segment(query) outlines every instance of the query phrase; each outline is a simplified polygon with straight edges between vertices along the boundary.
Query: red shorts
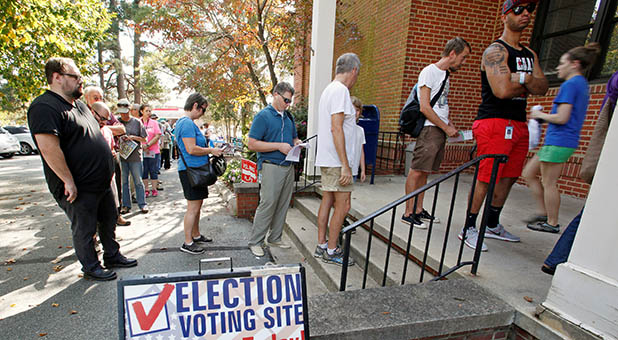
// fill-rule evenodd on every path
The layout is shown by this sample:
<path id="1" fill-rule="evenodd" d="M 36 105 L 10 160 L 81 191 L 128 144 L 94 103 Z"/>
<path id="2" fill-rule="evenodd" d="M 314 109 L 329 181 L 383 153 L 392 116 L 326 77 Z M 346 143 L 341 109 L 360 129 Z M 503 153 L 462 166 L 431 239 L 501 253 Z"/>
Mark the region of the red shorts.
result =
<path id="1" fill-rule="evenodd" d="M 516 178 L 520 176 L 527 156 L 529 143 L 529 135 L 527 123 L 505 119 L 495 118 L 476 120 L 472 128 L 477 145 L 477 156 L 488 154 L 504 154 L 508 156 L 508 161 L 504 164 L 500 164 L 498 172 L 497 180 L 504 178 Z M 488 183 L 490 179 L 493 162 L 492 157 L 481 161 L 479 168 L 478 179 L 482 182 Z M 505 139 L 506 128 L 508 125 L 513 127 L 512 139 Z"/>

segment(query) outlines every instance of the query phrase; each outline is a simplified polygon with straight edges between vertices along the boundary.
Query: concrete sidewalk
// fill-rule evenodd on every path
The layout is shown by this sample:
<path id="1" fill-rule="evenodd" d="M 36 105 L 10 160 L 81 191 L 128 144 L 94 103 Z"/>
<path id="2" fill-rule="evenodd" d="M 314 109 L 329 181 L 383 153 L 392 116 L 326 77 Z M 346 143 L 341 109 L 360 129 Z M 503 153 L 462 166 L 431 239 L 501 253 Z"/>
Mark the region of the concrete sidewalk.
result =
<path id="1" fill-rule="evenodd" d="M 1 339 L 113 339 L 118 337 L 117 281 L 103 282 L 90 281 L 81 278 L 81 267 L 74 254 L 68 219 L 53 199 L 45 185 L 40 156 L 18 156 L 11 159 L 0 159 L 0 274 L 0 319 Z M 183 241 L 183 221 L 186 205 L 174 163 L 173 169 L 160 171 L 165 190 L 159 192 L 159 197 L 146 199 L 151 211 L 147 214 L 138 213 L 135 204 L 131 213 L 124 215 L 133 223 L 127 227 L 117 227 L 117 237 L 124 255 L 138 259 L 138 267 L 117 269 L 119 278 L 149 274 L 196 271 L 200 258 L 232 257 L 235 267 L 264 265 L 268 262 L 285 263 L 302 263 L 305 259 L 294 249 L 274 249 L 261 258 L 254 257 L 246 246 L 252 226 L 248 220 L 235 218 L 227 211 L 219 194 L 220 186 L 212 186 L 210 197 L 204 201 L 200 222 L 202 232 L 215 239 L 204 254 L 196 256 L 180 252 L 179 248 Z M 311 270 L 307 267 L 308 295 L 318 295 L 328 291 Z M 210 268 L 228 265 L 228 263 L 206 265 Z"/>

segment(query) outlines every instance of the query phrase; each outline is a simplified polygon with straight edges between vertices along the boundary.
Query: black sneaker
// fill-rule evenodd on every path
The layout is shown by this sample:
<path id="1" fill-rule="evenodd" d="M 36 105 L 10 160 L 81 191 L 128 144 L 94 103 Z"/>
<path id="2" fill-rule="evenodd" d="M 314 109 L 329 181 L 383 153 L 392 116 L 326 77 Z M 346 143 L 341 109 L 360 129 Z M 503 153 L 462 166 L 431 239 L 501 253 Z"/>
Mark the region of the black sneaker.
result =
<path id="1" fill-rule="evenodd" d="M 213 239 L 209 237 L 205 237 L 204 235 L 200 235 L 199 237 L 193 239 L 194 244 L 196 244 L 196 243 L 200 246 L 206 246 L 208 242 L 212 242 L 213 240 Z"/>
<path id="2" fill-rule="evenodd" d="M 417 214 L 417 215 L 421 221 L 423 221 L 429 223 L 433 220 L 434 223 L 440 223 L 440 221 L 437 217 L 430 215 L 424 208 L 421 213 Z"/>
<path id="3" fill-rule="evenodd" d="M 180 247 L 180 251 L 184 251 L 183 252 L 195 255 L 201 254 L 205 252 L 205 249 L 204 249 L 196 244 L 197 243 L 190 244 L 192 245 L 186 245 L 184 242 L 183 245 Z"/>
<path id="4" fill-rule="evenodd" d="M 424 223 L 420 220 L 419 215 L 415 214 L 413 214 L 406 216 L 404 212 L 404 214 L 401 218 L 402 222 L 413 226 L 420 229 L 427 229 L 427 228 Z"/>

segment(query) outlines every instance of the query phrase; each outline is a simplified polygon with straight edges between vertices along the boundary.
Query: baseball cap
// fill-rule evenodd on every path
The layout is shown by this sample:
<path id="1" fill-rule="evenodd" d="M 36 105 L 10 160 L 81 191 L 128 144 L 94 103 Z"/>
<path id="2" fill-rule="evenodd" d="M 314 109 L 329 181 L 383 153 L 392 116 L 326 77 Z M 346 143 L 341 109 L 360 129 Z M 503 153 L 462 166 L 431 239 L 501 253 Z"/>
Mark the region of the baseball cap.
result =
<path id="1" fill-rule="evenodd" d="M 129 107 L 130 103 L 129 102 L 126 98 L 123 98 L 119 100 L 117 104 L 117 112 L 120 113 L 128 113 L 129 111 Z"/>
<path id="2" fill-rule="evenodd" d="M 506 14 L 509 10 L 516 6 L 517 6 L 529 3 L 538 3 L 539 0 L 506 0 L 503 5 L 502 10 L 502 14 Z"/>
<path id="3" fill-rule="evenodd" d="M 152 113 L 151 116 L 152 119 L 158 119 L 158 115 L 156 113 Z"/>
<path id="4" fill-rule="evenodd" d="M 131 107 L 131 109 L 139 110 L 140 108 L 140 104 L 134 103 L 136 104 L 132 104 Z"/>

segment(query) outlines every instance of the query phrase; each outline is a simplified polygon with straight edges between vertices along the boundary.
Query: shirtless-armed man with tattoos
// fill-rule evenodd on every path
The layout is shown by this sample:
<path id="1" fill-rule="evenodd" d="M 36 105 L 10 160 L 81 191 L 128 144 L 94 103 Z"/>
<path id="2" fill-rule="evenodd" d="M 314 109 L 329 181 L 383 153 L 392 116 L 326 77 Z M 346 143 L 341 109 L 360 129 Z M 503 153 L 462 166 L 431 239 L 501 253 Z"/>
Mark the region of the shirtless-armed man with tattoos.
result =
<path id="1" fill-rule="evenodd" d="M 527 94 L 544 95 L 548 88 L 548 83 L 544 75 L 535 52 L 520 44 L 521 34 L 529 24 L 538 0 L 506 0 L 503 5 L 501 18 L 504 24 L 503 34 L 484 51 L 481 64 L 482 100 L 472 129 L 477 143 L 477 154 L 508 154 L 508 162 L 500 166 L 487 221 L 485 237 L 512 242 L 519 242 L 520 238 L 507 232 L 499 222 L 500 214 L 513 184 L 521 174 L 528 150 L 528 131 L 526 119 Z M 476 220 L 488 189 L 493 159 L 486 159 L 481 162 L 477 181 L 470 210 L 459 238 L 465 238 L 465 244 L 475 250 L 478 237 L 476 226 Z M 486 244 L 482 244 L 482 252 L 487 250 Z"/>

